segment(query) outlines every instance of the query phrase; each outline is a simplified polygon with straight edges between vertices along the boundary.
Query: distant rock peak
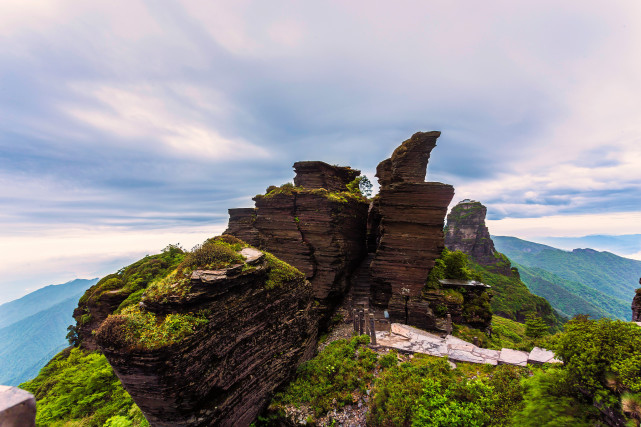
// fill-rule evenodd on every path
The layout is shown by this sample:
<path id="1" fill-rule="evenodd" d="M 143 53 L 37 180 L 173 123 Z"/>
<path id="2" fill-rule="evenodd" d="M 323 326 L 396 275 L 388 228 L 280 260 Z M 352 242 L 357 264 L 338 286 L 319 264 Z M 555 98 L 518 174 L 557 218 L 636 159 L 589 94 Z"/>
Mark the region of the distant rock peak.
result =
<path id="1" fill-rule="evenodd" d="M 447 225 L 445 233 L 445 244 L 447 248 L 454 251 L 459 250 L 465 253 L 471 257 L 478 263 L 482 265 L 498 267 L 501 273 L 507 275 L 511 275 L 511 264 L 497 254 L 494 244 L 485 221 L 487 209 L 481 202 L 466 199 L 456 204 L 447 217 Z"/>

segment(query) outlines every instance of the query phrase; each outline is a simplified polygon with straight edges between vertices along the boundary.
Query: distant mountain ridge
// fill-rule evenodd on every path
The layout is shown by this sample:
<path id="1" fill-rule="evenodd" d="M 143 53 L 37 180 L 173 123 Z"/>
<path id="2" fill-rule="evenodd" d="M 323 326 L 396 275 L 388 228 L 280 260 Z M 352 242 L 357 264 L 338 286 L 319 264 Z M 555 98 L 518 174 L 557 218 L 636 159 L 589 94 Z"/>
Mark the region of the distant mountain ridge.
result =
<path id="1" fill-rule="evenodd" d="M 589 314 L 594 317 L 607 317 L 630 321 L 631 313 L 630 305 L 641 274 L 641 261 L 624 258 L 608 252 L 601 252 L 591 249 L 576 249 L 568 251 L 508 236 L 492 236 L 496 248 L 510 258 L 520 270 L 522 279 L 534 293 L 548 299 L 554 308 L 568 316 L 579 314 Z"/>
<path id="2" fill-rule="evenodd" d="M 0 305 L 0 328 L 3 328 L 55 305 L 78 293 L 82 294 L 84 291 L 97 282 L 98 278 L 92 279 L 77 279 L 58 285 L 49 285 L 28 294 L 18 299 Z"/>
<path id="3" fill-rule="evenodd" d="M 17 385 L 36 376 L 41 368 L 57 353 L 68 345 L 66 338 L 67 326 L 75 322 L 72 315 L 74 309 L 85 290 L 97 282 L 97 279 L 78 279 L 61 285 L 51 285 L 36 291 L 23 297 L 0 306 L 0 344 L 0 384 L 7 385 Z"/>

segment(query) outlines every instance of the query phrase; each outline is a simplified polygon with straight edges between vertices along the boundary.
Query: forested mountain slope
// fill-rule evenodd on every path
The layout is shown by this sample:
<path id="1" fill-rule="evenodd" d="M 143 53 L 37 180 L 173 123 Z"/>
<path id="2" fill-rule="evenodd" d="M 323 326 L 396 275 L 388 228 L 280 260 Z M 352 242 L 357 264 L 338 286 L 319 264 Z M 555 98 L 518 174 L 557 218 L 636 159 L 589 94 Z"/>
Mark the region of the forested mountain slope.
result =
<path id="1" fill-rule="evenodd" d="M 639 276 L 641 272 L 641 261 L 624 258 L 608 252 L 601 252 L 590 249 L 576 249 L 570 252 L 512 237 L 500 236 L 493 236 L 493 240 L 498 250 L 507 255 L 518 267 L 522 274 L 522 279 L 532 292 L 548 299 L 554 308 L 567 315 L 589 314 L 595 317 L 609 317 L 624 320 L 630 320 L 630 302 L 638 285 Z"/>

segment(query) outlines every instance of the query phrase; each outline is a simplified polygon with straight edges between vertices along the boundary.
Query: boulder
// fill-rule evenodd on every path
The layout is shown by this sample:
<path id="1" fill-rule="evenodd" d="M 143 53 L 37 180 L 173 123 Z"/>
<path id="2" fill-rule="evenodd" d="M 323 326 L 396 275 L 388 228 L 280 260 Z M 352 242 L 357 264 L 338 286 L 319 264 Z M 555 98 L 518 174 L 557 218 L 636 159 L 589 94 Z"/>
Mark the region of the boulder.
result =
<path id="1" fill-rule="evenodd" d="M 500 352 L 498 364 L 507 364 L 519 366 L 527 366 L 528 358 L 529 354 L 526 352 L 503 348 Z"/>
<path id="2" fill-rule="evenodd" d="M 535 364 L 541 364 L 548 363 L 554 359 L 554 352 L 546 350 L 535 346 L 528 356 L 528 363 Z"/>
<path id="3" fill-rule="evenodd" d="M 391 157 L 389 163 L 383 160 L 383 166 L 379 165 L 384 176 L 387 177 L 387 170 L 391 170 L 391 183 L 403 182 L 414 183 L 424 183 L 426 175 L 426 170 L 432 149 L 436 146 L 436 142 L 441 133 L 438 131 L 431 131 L 429 132 L 417 132 L 409 139 L 403 142 L 400 146 L 396 148 Z M 386 185 L 385 179 L 381 185 Z M 377 176 L 379 172 L 379 168 L 377 168 Z"/>
<path id="4" fill-rule="evenodd" d="M 35 427 L 36 407 L 36 400 L 32 394 L 16 387 L 6 386 L 0 385 L 0 426 L 5 427 Z"/>

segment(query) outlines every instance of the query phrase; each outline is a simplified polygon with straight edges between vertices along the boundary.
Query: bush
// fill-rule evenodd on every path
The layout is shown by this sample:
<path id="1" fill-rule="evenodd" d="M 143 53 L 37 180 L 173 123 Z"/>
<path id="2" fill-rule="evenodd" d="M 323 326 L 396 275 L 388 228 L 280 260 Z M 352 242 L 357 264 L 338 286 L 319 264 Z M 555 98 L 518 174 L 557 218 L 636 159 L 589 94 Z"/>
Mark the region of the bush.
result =
<path id="1" fill-rule="evenodd" d="M 19 386 L 35 395 L 37 404 L 36 422 L 38 426 L 63 425 L 79 425 L 91 427 L 103 426 L 106 421 L 115 417 L 120 424 L 111 425 L 126 425 L 135 427 L 149 426 L 139 409 L 124 389 L 103 355 L 74 348 L 65 350 L 54 357 L 40 372 L 36 378 Z"/>
<path id="2" fill-rule="evenodd" d="M 243 248 L 238 244 L 231 244 L 226 242 L 227 238 L 223 239 L 210 239 L 206 241 L 201 245 L 197 245 L 184 259 L 178 266 L 176 275 L 180 276 L 187 274 L 196 269 L 220 269 L 229 267 L 235 264 L 245 263 L 243 257 L 236 252 Z"/>
<path id="3" fill-rule="evenodd" d="M 363 345 L 369 343 L 369 337 L 360 335 L 349 340 L 338 340 L 331 343 L 316 357 L 300 366 L 297 372 L 297 377 L 287 388 L 284 392 L 277 394 L 272 403 L 271 410 L 276 410 L 283 405 L 292 404 L 298 406 L 305 404 L 309 404 L 317 417 L 334 408 L 338 409 L 357 400 L 359 395 L 365 394 L 368 383 L 372 382 L 374 369 L 377 367 L 378 355 Z"/>

